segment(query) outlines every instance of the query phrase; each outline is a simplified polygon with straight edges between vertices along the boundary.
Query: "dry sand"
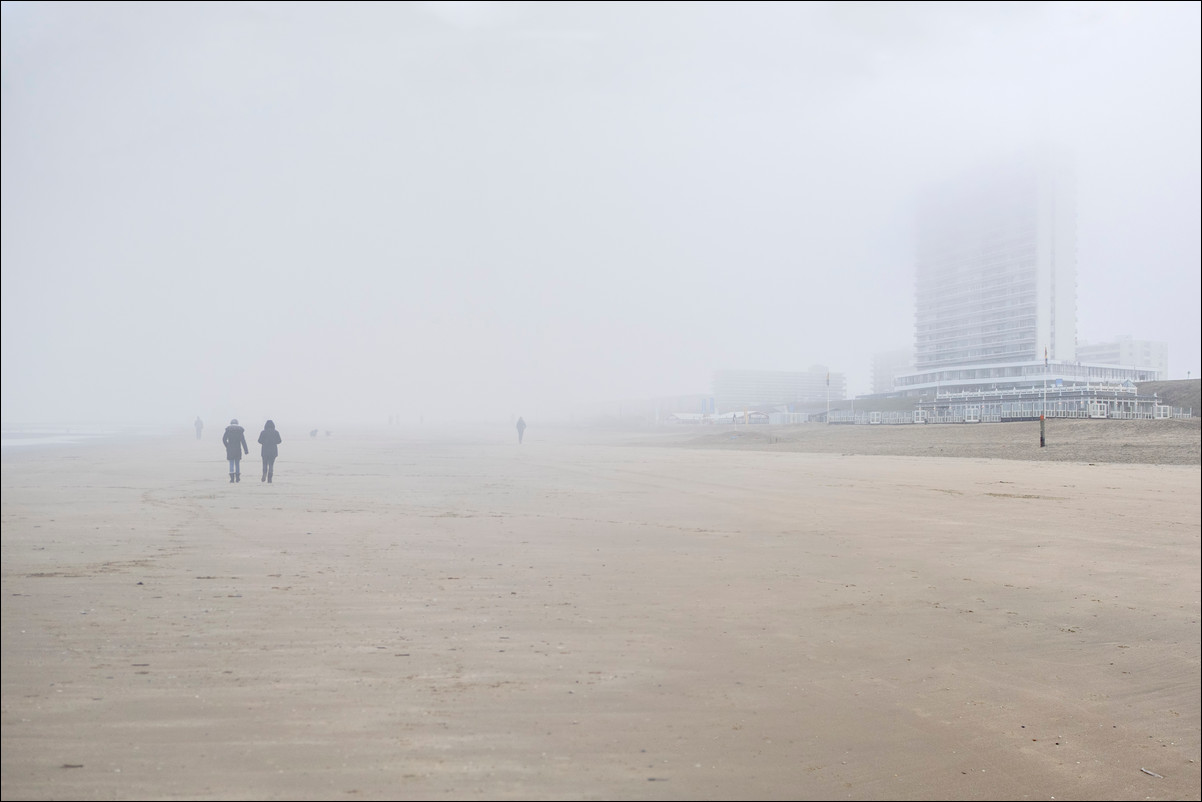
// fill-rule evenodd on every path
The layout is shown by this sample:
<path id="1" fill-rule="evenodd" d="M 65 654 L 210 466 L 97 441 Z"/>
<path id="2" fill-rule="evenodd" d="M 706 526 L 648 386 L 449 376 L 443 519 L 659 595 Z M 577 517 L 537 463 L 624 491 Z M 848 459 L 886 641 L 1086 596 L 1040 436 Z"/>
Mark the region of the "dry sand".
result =
<path id="1" fill-rule="evenodd" d="M 535 421 L 521 447 L 510 431 L 444 436 L 386 431 L 285 437 L 273 485 L 260 483 L 253 455 L 242 484 L 228 485 L 220 444 L 186 438 L 3 453 L 2 793 L 4 799 L 1200 799 L 1200 474 L 1197 423 L 1133 427 L 1154 454 L 1193 449 L 1194 460 L 1105 459 L 1100 444 L 1123 440 L 1131 426 L 1049 427 L 1049 447 L 1038 450 L 1037 429 L 1022 423 L 960 427 L 739 427 L 734 431 L 623 435 L 541 430 Z M 1020 442 L 1035 431 L 1036 448 L 995 454 L 996 442 Z M 869 456 L 874 438 L 894 453 L 938 456 Z"/>

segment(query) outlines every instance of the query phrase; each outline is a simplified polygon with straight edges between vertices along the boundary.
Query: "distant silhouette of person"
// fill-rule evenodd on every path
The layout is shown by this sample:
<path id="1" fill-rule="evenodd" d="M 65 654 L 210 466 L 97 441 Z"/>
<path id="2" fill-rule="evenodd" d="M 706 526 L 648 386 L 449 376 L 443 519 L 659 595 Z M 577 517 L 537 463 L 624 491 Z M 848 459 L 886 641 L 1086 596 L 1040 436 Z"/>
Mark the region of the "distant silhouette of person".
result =
<path id="1" fill-rule="evenodd" d="M 199 441 L 202 437 L 202 432 L 204 425 L 202 421 L 198 415 L 194 423 L 196 437 Z"/>
<path id="2" fill-rule="evenodd" d="M 520 444 L 522 443 L 524 432 L 527 426 L 523 418 L 519 417 L 516 425 L 519 443 Z"/>
<path id="3" fill-rule="evenodd" d="M 263 429 L 258 438 L 258 442 L 262 447 L 261 452 L 263 467 L 261 482 L 272 483 L 274 462 L 278 455 L 278 445 L 283 441 L 272 420 L 267 420 Z"/>
<path id="4" fill-rule="evenodd" d="M 221 441 L 226 447 L 227 458 L 229 462 L 229 469 L 230 483 L 240 482 L 240 461 L 243 453 L 249 453 L 243 429 L 235 418 L 231 420 L 230 425 L 226 428 Z"/>

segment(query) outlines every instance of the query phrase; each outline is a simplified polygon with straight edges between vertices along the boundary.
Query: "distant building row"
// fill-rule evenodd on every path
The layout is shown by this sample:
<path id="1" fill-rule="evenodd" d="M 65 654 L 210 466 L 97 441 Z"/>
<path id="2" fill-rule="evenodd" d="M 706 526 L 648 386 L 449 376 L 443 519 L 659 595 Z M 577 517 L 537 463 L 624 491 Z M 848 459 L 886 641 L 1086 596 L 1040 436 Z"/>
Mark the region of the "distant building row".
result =
<path id="1" fill-rule="evenodd" d="M 829 400 L 845 399 L 848 392 L 844 373 L 834 372 L 823 366 L 813 366 L 807 371 L 719 370 L 715 372 L 713 386 L 716 409 L 722 412 L 780 407 L 782 411 L 799 411 L 821 407 Z"/>
<path id="2" fill-rule="evenodd" d="M 688 421 L 693 422 L 708 421 L 768 422 L 767 415 L 800 414 L 824 410 L 828 401 L 833 402 L 847 398 L 846 374 L 829 370 L 824 366 L 814 366 L 805 371 L 718 370 L 713 374 L 713 394 L 681 395 L 641 399 L 629 399 L 615 403 L 611 413 L 619 418 L 635 418 L 662 423 L 670 418 L 675 422 Z"/>

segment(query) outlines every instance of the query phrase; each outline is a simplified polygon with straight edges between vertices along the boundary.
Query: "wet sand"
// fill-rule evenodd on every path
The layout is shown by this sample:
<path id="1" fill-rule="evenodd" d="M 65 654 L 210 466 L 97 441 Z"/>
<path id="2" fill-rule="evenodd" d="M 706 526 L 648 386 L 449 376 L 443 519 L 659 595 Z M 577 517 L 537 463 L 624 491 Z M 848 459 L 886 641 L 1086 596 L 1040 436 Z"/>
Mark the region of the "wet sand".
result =
<path id="1" fill-rule="evenodd" d="M 1074 458 L 999 458 L 987 443 L 1025 440 L 1016 424 L 905 428 L 875 436 L 908 443 L 911 453 L 871 454 L 869 427 L 627 435 L 531 427 L 520 447 L 513 432 L 340 432 L 312 439 L 280 423 L 284 437 L 273 485 L 261 484 L 253 455 L 240 484 L 230 485 L 216 436 L 5 451 L 3 457 L 2 793 L 6 799 L 1194 799 L 1200 795 L 1200 466 L 1104 458 L 1101 445 L 1126 436 L 1083 428 Z M 1141 442 L 1161 437 L 1163 453 L 1198 447 L 1194 426 L 1136 429 Z M 1059 427 L 1057 448 L 1068 449 L 1072 427 Z M 931 453 L 932 438 L 961 438 Z"/>

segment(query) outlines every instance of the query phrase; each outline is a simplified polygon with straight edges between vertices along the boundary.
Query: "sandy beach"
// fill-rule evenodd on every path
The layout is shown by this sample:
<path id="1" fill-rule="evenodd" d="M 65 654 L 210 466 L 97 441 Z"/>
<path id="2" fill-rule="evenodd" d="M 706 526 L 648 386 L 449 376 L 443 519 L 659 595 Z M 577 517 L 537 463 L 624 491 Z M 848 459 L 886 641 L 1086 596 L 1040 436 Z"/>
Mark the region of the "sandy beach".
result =
<path id="1" fill-rule="evenodd" d="M 511 429 L 338 431 L 314 439 L 278 420 L 284 438 L 273 484 L 261 484 L 254 446 L 240 484 L 229 484 L 219 435 L 8 449 L 2 459 L 2 794 L 4 799 L 1083 799 L 1200 799 L 1200 425 L 1194 421 L 1048 421 L 1048 447 L 1038 447 L 1038 424 L 904 427 L 727 427 L 723 430 L 628 433 L 530 427 L 520 447 Z"/>

